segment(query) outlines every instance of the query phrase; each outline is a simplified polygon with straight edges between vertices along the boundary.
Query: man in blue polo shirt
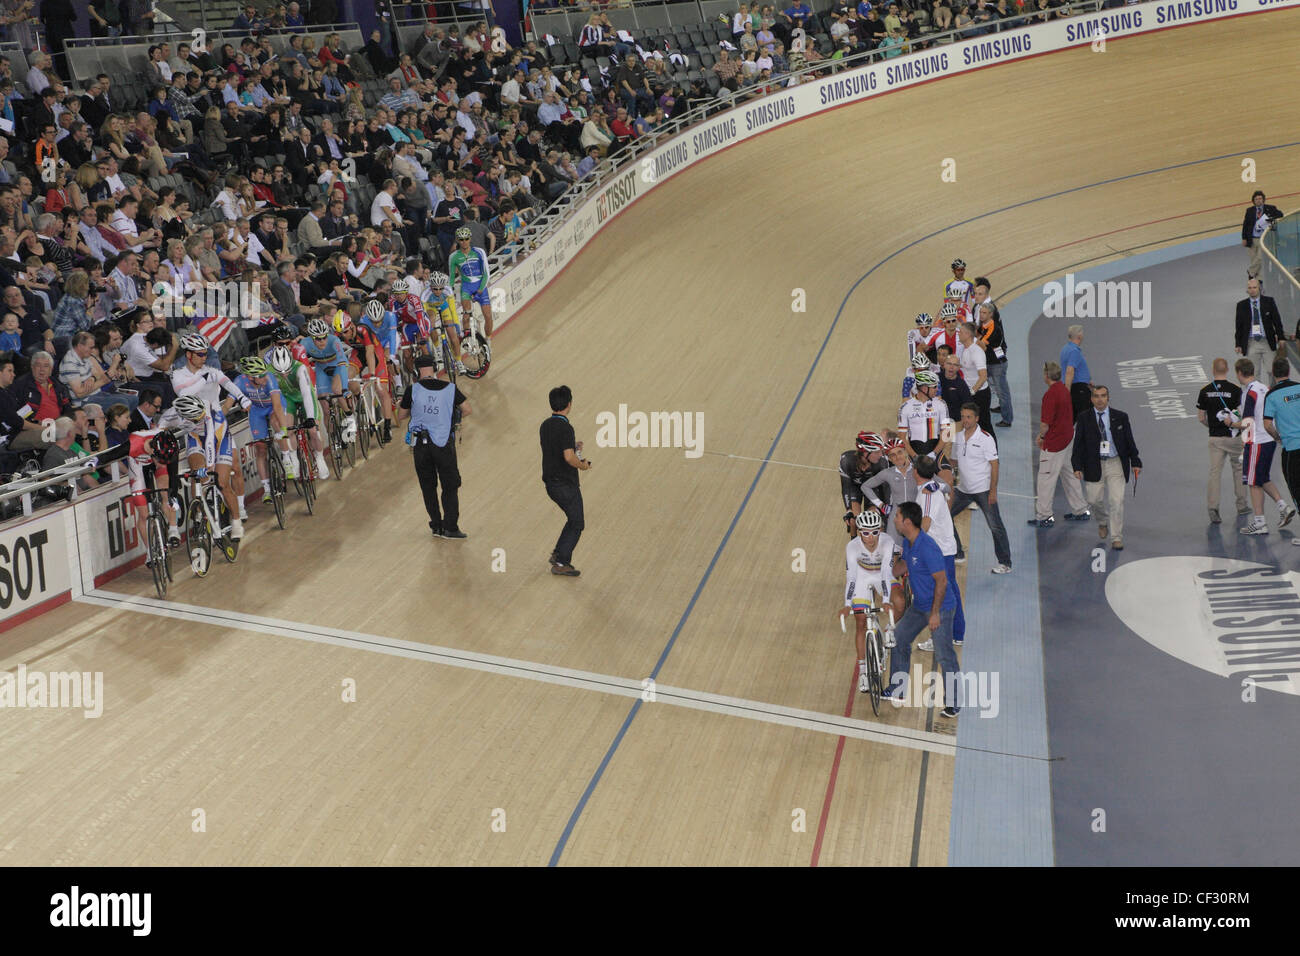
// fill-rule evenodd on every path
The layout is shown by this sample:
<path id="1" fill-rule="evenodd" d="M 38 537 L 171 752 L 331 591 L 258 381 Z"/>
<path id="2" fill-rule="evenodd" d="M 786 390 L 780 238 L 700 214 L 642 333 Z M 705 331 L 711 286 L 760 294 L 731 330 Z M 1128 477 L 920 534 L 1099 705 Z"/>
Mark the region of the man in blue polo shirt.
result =
<path id="1" fill-rule="evenodd" d="M 1083 333 L 1083 325 L 1071 325 L 1067 331 L 1067 344 L 1062 348 L 1059 358 L 1063 382 L 1070 391 L 1073 415 L 1076 420 L 1081 412 L 1091 407 L 1091 382 L 1090 371 L 1082 351 Z"/>
<path id="2" fill-rule="evenodd" d="M 1280 444 L 1282 451 L 1281 457 L 1283 476 L 1294 502 L 1300 492 L 1300 383 L 1290 380 L 1290 364 L 1285 354 L 1274 359 L 1272 374 L 1274 384 L 1266 394 L 1263 415 L 1264 429 Z M 1300 547 L 1300 537 L 1293 537 L 1292 544 Z"/>
<path id="3" fill-rule="evenodd" d="M 912 643 L 926 626 L 931 630 L 935 653 L 945 677 L 945 706 L 941 713 L 942 717 L 955 718 L 960 711 L 955 691 L 960 685 L 959 667 L 952 641 L 956 598 L 947 583 L 947 571 L 941 548 L 922 528 L 923 515 L 920 505 L 913 501 L 900 504 L 895 511 L 895 526 L 903 543 L 903 558 L 911 585 L 912 602 L 895 628 L 896 645 L 891 657 L 891 683 L 887 695 L 895 705 L 901 706 L 910 663 Z"/>

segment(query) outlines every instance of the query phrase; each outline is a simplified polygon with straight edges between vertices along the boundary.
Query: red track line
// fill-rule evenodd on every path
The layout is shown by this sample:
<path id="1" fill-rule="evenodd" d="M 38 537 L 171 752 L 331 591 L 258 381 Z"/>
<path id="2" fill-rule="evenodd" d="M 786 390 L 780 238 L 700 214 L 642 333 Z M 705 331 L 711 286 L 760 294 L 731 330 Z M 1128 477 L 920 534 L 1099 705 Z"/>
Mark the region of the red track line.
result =
<path id="1" fill-rule="evenodd" d="M 1066 248 L 1070 246 L 1146 226 L 1222 210 L 1243 208 L 1239 202 L 1227 205 L 1203 209 L 1126 226 L 1040 250 L 991 270 L 987 275 L 992 275 L 1004 269 L 1044 254 Z M 1300 191 L 1281 195 L 1275 198 L 1289 198 L 1300 195 Z"/>
<path id="2" fill-rule="evenodd" d="M 839 736 L 826 791 L 810 864 L 811 867 L 817 867 L 829 814 L 829 810 L 833 797 L 839 768 L 846 739 L 844 736 Z M 853 679 L 844 713 L 845 718 L 851 717 L 856 691 L 858 673 L 855 666 Z"/>

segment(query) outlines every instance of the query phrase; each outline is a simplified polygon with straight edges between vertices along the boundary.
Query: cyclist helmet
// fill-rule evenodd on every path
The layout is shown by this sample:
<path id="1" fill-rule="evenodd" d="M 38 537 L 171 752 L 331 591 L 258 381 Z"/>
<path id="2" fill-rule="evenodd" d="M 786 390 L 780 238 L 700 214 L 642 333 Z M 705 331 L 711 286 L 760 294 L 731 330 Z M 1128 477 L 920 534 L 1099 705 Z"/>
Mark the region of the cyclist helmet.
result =
<path id="1" fill-rule="evenodd" d="M 883 437 L 875 433 L 867 433 L 866 450 L 870 452 L 880 452 L 886 450 L 887 444 Z"/>
<path id="2" fill-rule="evenodd" d="M 200 421 L 207 413 L 207 404 L 203 399 L 193 395 L 182 395 L 175 400 L 173 407 L 179 416 L 190 421 Z"/>
<path id="3" fill-rule="evenodd" d="M 873 450 L 872 442 L 878 441 L 879 436 L 874 433 L 866 431 L 862 431 L 857 434 L 856 445 L 857 449 L 861 451 L 868 451 Z"/>
<path id="4" fill-rule="evenodd" d="M 385 311 L 383 304 L 377 299 L 372 299 L 366 304 L 365 313 L 371 320 L 378 321 L 383 318 Z"/>
<path id="5" fill-rule="evenodd" d="M 326 338 L 330 333 L 329 327 L 322 319 L 316 318 L 310 320 L 306 326 L 307 334 L 312 338 Z"/>
<path id="6" fill-rule="evenodd" d="M 893 451 L 906 448 L 902 439 L 894 438 L 885 443 L 885 448 L 886 452 L 893 452 Z"/>
<path id="7" fill-rule="evenodd" d="M 859 531 L 879 531 L 883 526 L 883 520 L 881 514 L 877 511 L 873 509 L 868 509 L 857 515 L 855 520 L 856 526 Z"/>
<path id="8" fill-rule="evenodd" d="M 200 352 L 206 354 L 209 349 L 209 344 L 206 338 L 202 334 L 195 332 L 184 333 L 180 338 L 180 346 L 183 351 L 190 352 Z"/>
<path id="9" fill-rule="evenodd" d="M 410 290 L 406 280 L 399 278 L 394 281 L 391 288 L 392 294 L 397 295 L 405 294 Z"/>
<path id="10" fill-rule="evenodd" d="M 278 342 L 283 341 L 290 341 L 296 338 L 297 332 L 292 326 L 284 322 L 280 322 L 275 324 L 271 331 L 273 339 Z"/>
<path id="11" fill-rule="evenodd" d="M 462 226 L 455 231 L 455 238 L 458 240 L 467 240 L 471 239 L 472 235 L 470 228 L 466 226 Z"/>
<path id="12" fill-rule="evenodd" d="M 938 377 L 931 371 L 926 369 L 917 371 L 915 378 L 915 382 L 916 386 L 925 387 L 937 387 L 939 383 Z"/>
<path id="13" fill-rule="evenodd" d="M 433 272 L 430 277 L 430 290 L 442 293 L 444 291 L 449 282 L 449 278 L 445 273 L 439 272 Z"/>
<path id="14" fill-rule="evenodd" d="M 286 346 L 277 346 L 271 350 L 269 357 L 269 361 L 272 368 L 276 371 L 282 374 L 287 373 L 295 361 L 292 353 Z"/>
<path id="15" fill-rule="evenodd" d="M 353 328 L 354 324 L 350 316 L 344 314 L 336 316 L 333 323 L 335 332 L 342 334 Z"/>
<path id="16" fill-rule="evenodd" d="M 962 259 L 958 258 L 952 261 L 951 267 L 953 270 L 964 269 L 966 268 L 966 262 Z"/>
<path id="17" fill-rule="evenodd" d="M 179 443 L 176 437 L 170 431 L 162 430 L 152 438 L 152 456 L 156 461 L 163 462 L 169 461 L 179 453 Z"/>
<path id="18" fill-rule="evenodd" d="M 915 323 L 918 327 L 927 327 L 932 325 L 933 321 L 931 315 L 928 313 L 921 313 L 916 316 Z"/>
<path id="19" fill-rule="evenodd" d="M 917 352 L 911 361 L 911 368 L 915 370 L 924 370 L 930 368 L 931 364 L 927 356 L 921 352 Z"/>
<path id="20" fill-rule="evenodd" d="M 958 309 L 956 303 L 952 302 L 946 302 L 941 309 L 940 317 L 945 320 L 958 317 Z"/>
<path id="21" fill-rule="evenodd" d="M 256 356 L 247 356 L 238 361 L 237 366 L 240 372 L 251 377 L 257 377 L 266 375 L 268 370 L 265 362 L 260 358 Z"/>

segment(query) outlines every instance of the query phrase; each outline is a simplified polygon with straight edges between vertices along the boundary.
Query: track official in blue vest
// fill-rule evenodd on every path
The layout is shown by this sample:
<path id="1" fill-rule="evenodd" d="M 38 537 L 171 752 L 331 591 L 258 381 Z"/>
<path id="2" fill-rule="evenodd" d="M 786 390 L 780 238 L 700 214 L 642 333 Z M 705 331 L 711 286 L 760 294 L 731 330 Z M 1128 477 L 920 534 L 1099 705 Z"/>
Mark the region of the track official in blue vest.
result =
<path id="1" fill-rule="evenodd" d="M 471 413 L 467 398 L 455 385 L 434 376 L 434 358 L 423 355 L 414 361 L 419 378 L 405 392 L 400 402 L 401 416 L 410 418 L 406 441 L 412 445 L 415 466 L 433 536 L 463 540 L 467 535 L 458 527 L 459 513 L 458 490 L 461 483 L 456 456 L 454 429 L 462 417 Z M 442 486 L 440 511 L 438 496 L 439 481 Z"/>

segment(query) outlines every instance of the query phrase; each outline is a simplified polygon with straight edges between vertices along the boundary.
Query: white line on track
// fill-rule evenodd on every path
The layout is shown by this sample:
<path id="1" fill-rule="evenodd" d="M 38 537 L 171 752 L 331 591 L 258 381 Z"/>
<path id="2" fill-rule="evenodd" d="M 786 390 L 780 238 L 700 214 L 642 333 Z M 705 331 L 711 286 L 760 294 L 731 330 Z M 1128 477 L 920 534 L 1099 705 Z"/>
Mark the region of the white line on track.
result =
<path id="1" fill-rule="evenodd" d="M 633 698 L 643 696 L 643 681 L 350 631 L 151 598 L 95 589 L 75 599 L 84 603 L 234 629 L 240 629 L 467 669 Z M 868 721 L 680 688 L 655 683 L 654 702 L 749 719 L 951 756 L 955 755 L 955 737 Z"/>

